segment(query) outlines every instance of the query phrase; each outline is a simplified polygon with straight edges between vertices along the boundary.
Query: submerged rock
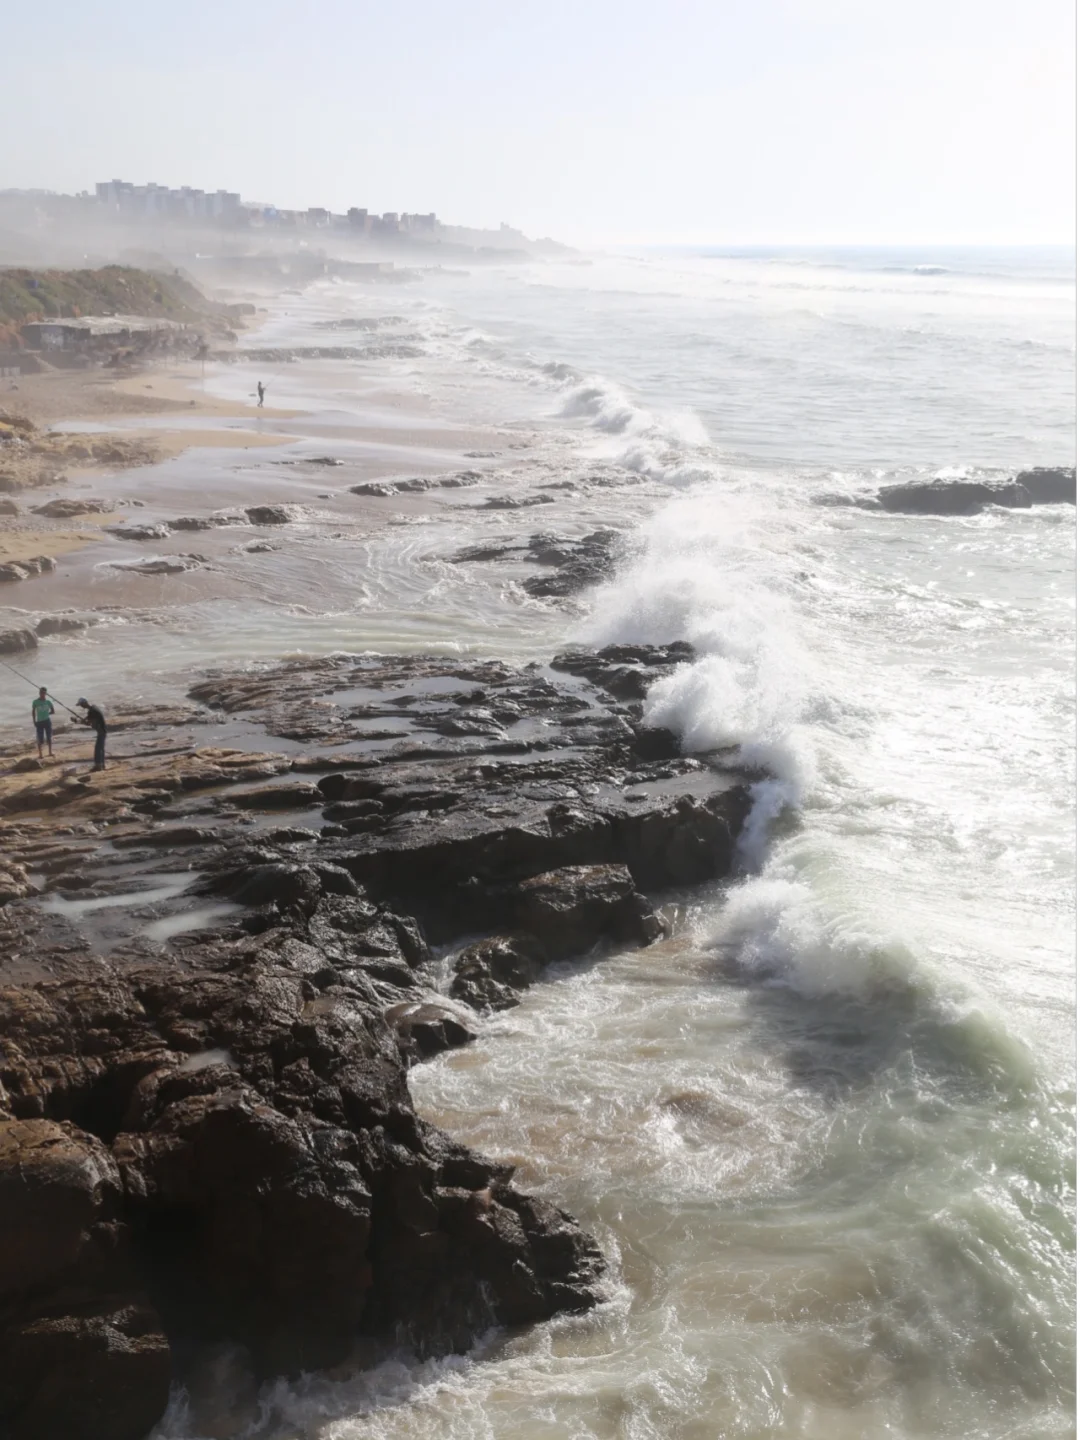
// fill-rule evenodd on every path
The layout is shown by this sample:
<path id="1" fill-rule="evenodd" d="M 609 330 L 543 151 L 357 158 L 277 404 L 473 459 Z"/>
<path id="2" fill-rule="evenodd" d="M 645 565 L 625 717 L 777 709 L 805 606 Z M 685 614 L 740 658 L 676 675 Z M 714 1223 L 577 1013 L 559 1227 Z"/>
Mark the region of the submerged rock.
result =
<path id="1" fill-rule="evenodd" d="M 289 523 L 293 518 L 288 508 L 280 505 L 260 505 L 246 508 L 245 513 L 249 521 L 254 525 L 276 525 Z"/>
<path id="2" fill-rule="evenodd" d="M 976 513 L 990 504 L 1011 508 L 1031 508 L 1032 497 L 1023 485 L 1015 483 L 993 483 L 974 481 L 938 481 L 924 483 L 908 483 L 884 487 L 878 492 L 877 499 L 881 508 L 894 512 L 934 515 L 964 515 Z"/>

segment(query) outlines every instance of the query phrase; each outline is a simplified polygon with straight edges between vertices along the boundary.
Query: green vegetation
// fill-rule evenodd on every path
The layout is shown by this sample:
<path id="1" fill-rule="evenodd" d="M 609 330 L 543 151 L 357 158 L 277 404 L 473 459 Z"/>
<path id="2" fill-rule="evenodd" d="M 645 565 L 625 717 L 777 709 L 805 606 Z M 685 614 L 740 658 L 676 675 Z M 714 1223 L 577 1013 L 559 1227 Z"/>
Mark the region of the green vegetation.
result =
<path id="1" fill-rule="evenodd" d="M 113 265 L 94 270 L 36 270 L 0 268 L 0 326 L 15 327 L 34 319 L 123 314 L 159 317 L 221 329 L 228 316 L 228 307 L 208 300 L 192 283 L 178 274 L 166 275 L 129 267 Z"/>

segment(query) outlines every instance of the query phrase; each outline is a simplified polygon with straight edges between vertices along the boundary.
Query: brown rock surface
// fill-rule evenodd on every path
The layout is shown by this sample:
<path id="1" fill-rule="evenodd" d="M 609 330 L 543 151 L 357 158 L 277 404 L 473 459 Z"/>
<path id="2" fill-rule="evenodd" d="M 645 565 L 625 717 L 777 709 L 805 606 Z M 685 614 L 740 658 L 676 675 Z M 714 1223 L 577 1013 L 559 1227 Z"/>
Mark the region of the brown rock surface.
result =
<path id="1" fill-rule="evenodd" d="M 468 1151 L 415 1114 L 407 1067 L 473 1038 L 483 1010 L 505 1006 L 553 960 L 654 940 L 662 927 L 645 893 L 727 874 L 751 799 L 748 778 L 713 760 L 680 756 L 671 736 L 641 727 L 641 699 L 650 682 L 689 657 L 683 647 L 621 647 L 560 658 L 555 669 L 412 657 L 296 661 L 265 671 L 209 677 L 190 691 L 197 708 L 115 717 L 125 753 L 105 773 L 0 772 L 0 837 L 7 867 L 0 897 L 0 1220 L 18 1241 L 0 1267 L 0 1434 L 135 1440 L 160 1413 L 168 1383 L 222 1342 L 244 1346 L 258 1377 L 337 1364 L 360 1335 L 430 1353 L 466 1347 L 491 1324 L 519 1325 L 595 1304 L 604 1264 L 596 1245 L 569 1215 L 512 1187 L 511 1168 Z M 196 744 L 207 727 L 266 739 L 260 752 Z M 448 998 L 428 941 L 460 945 Z M 27 871 L 52 897 L 43 910 Z"/>

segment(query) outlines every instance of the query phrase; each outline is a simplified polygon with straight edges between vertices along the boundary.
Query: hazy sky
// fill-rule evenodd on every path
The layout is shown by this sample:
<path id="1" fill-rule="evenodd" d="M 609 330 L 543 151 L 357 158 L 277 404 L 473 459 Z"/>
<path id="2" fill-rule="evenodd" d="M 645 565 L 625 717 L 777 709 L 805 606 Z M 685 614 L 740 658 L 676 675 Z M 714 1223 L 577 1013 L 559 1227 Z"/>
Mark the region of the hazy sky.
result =
<path id="1" fill-rule="evenodd" d="M 79 190 L 111 177 L 229 189 L 280 205 L 436 212 L 450 222 L 514 225 L 574 241 L 859 242 L 1016 242 L 1072 239 L 1074 202 L 1074 45 L 1072 0 L 608 0 L 288 0 L 40 0 L 9 7 L 3 28 L 8 64 L 0 91 L 0 186 Z"/>

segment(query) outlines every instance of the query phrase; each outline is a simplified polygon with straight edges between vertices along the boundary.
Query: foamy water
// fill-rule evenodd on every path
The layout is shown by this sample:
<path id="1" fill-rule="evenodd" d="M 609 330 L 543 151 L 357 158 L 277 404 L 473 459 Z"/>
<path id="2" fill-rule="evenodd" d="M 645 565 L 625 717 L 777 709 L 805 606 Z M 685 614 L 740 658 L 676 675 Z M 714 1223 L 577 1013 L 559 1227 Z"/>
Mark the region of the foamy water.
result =
<path id="1" fill-rule="evenodd" d="M 1059 506 L 930 520 L 819 502 L 861 495 L 897 476 L 1000 472 L 1031 463 L 1073 463 L 1073 284 L 1060 255 L 876 253 L 823 256 L 670 256 L 494 270 L 385 294 L 342 285 L 315 286 L 268 326 L 267 344 L 311 342 L 318 319 L 393 312 L 422 356 L 355 363 L 357 405 L 373 375 L 455 424 L 497 423 L 529 446 L 488 459 L 489 485 L 524 486 L 623 467 L 637 484 L 566 492 L 533 513 L 443 511 L 343 544 L 316 519 L 232 597 L 106 627 L 64 647 L 136 687 L 175 691 L 180 667 L 308 650 L 445 648 L 533 659 L 566 642 L 691 640 L 698 659 L 652 689 L 646 711 L 695 750 L 730 744 L 766 768 L 735 881 L 681 900 L 675 937 L 647 950 L 563 969 L 485 1027 L 478 1044 L 411 1072 L 417 1105 L 463 1140 L 520 1165 L 520 1181 L 560 1201 L 598 1234 L 612 1262 L 609 1300 L 595 1315 L 480 1341 L 474 1355 L 420 1365 L 401 1355 L 364 1374 L 271 1385 L 241 1421 L 178 1396 L 159 1436 L 187 1440 L 211 1433 L 313 1439 L 716 1440 L 1067 1436 L 1073 1433 L 1073 509 Z M 450 565 L 453 550 L 480 537 L 541 529 L 579 535 L 601 523 L 626 529 L 630 559 L 609 585 L 567 608 L 527 599 L 507 567 Z M 273 379 L 275 404 L 312 403 L 322 371 L 304 365 Z M 159 677 L 137 671 L 145 635 L 154 634 Z M 331 404 L 347 411 L 351 393 L 337 366 Z M 219 383 L 240 393 L 253 376 L 232 371 Z"/>

